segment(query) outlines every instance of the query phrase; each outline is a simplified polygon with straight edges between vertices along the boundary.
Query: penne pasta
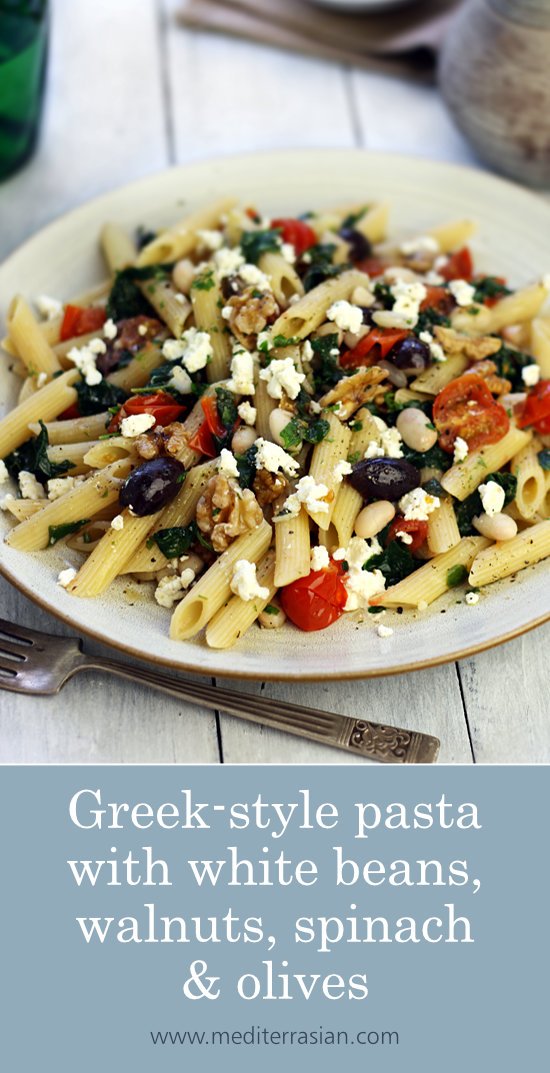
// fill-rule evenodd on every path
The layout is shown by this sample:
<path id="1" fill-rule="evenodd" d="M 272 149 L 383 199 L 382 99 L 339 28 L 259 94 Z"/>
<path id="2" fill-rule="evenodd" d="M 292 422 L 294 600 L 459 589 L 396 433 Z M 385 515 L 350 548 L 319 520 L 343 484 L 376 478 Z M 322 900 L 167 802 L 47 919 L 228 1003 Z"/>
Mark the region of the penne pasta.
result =
<path id="1" fill-rule="evenodd" d="M 329 508 L 325 511 L 310 512 L 310 516 L 320 529 L 327 530 L 330 526 L 341 481 L 337 474 L 338 463 L 347 458 L 351 439 L 351 430 L 340 422 L 334 413 L 327 412 L 326 417 L 329 423 L 330 430 L 325 439 L 314 447 L 310 467 L 310 474 L 318 484 L 324 484 L 328 489 L 326 500 Z"/>
<path id="2" fill-rule="evenodd" d="M 358 270 L 349 270 L 334 278 L 322 283 L 304 296 L 297 302 L 289 307 L 274 323 L 272 331 L 274 336 L 280 335 L 286 338 L 294 338 L 303 339 L 321 325 L 325 319 L 327 311 L 334 302 L 342 299 L 347 300 L 352 293 L 355 287 L 368 284 L 370 278 Z"/>
<path id="3" fill-rule="evenodd" d="M 275 579 L 277 588 L 284 586 L 301 577 L 307 576 L 310 571 L 310 525 L 309 516 L 303 506 L 296 517 L 278 520 L 274 525 L 276 558 Z"/>
<path id="4" fill-rule="evenodd" d="M 304 286 L 294 267 L 280 253 L 269 252 L 260 257 L 259 267 L 269 277 L 273 293 L 279 305 L 285 310 L 297 294 L 300 297 L 304 295 Z"/>
<path id="5" fill-rule="evenodd" d="M 186 216 L 171 228 L 163 232 L 144 247 L 140 252 L 137 259 L 138 266 L 142 266 L 175 261 L 192 253 L 198 242 L 197 231 L 212 229 L 219 225 L 222 217 L 232 209 L 237 202 L 232 198 L 223 198 Z"/>
<path id="6" fill-rule="evenodd" d="M 524 519 L 531 519 L 538 513 L 545 498 L 546 492 L 546 473 L 538 461 L 538 453 L 541 448 L 540 441 L 532 440 L 511 459 L 510 470 L 517 480 L 517 485 L 515 501 L 519 515 Z"/>
<path id="7" fill-rule="evenodd" d="M 43 372 L 49 377 L 60 371 L 61 366 L 55 353 L 43 334 L 37 321 L 29 306 L 19 294 L 12 301 L 9 307 L 7 317 L 7 325 L 10 338 L 17 354 L 25 364 L 31 376 L 37 376 Z"/>
<path id="8" fill-rule="evenodd" d="M 111 413 L 104 412 L 88 417 L 78 417 L 56 422 L 45 422 L 46 429 L 50 446 L 65 443 L 79 443 L 85 441 L 95 441 L 106 432 L 106 428 L 111 418 Z M 40 425 L 36 422 L 31 422 L 28 427 L 30 431 L 36 435 L 40 432 Z"/>
<path id="9" fill-rule="evenodd" d="M 73 385 L 79 377 L 77 370 L 69 370 L 50 382 L 12 410 L 0 420 L 0 458 L 3 458 L 22 444 L 29 436 L 29 425 L 41 420 L 45 422 L 50 421 L 76 402 L 77 395 Z"/>
<path id="10" fill-rule="evenodd" d="M 206 641 L 210 648 L 225 649 L 233 646 L 246 632 L 255 621 L 273 597 L 277 589 L 274 579 L 275 571 L 275 555 L 273 551 L 269 551 L 257 564 L 257 580 L 259 585 L 267 590 L 267 594 L 261 598 L 257 597 L 251 600 L 245 601 L 236 595 L 232 596 L 211 619 L 206 628 Z"/>
<path id="11" fill-rule="evenodd" d="M 402 581 L 370 600 L 373 606 L 396 607 L 400 606 L 415 608 L 429 605 L 453 586 L 449 582 L 449 572 L 458 567 L 470 568 L 475 558 L 490 542 L 483 537 L 466 537 L 461 539 L 460 543 L 448 551 L 434 557 Z"/>
<path id="12" fill-rule="evenodd" d="M 450 494 L 462 501 L 469 495 L 484 481 L 488 474 L 498 471 L 526 446 L 531 438 L 531 433 L 512 427 L 504 437 L 496 443 L 488 445 L 476 451 L 471 452 L 464 461 L 453 466 L 441 477 L 441 486 Z"/>
<path id="13" fill-rule="evenodd" d="M 208 381 L 213 382 L 228 378 L 232 351 L 231 344 L 227 328 L 227 322 L 222 315 L 222 310 L 225 304 L 219 283 L 212 280 L 209 289 L 205 290 L 193 285 L 191 289 L 191 300 L 196 327 L 209 333 L 213 354 L 206 370 Z"/>
<path id="14" fill-rule="evenodd" d="M 125 230 L 115 223 L 106 223 L 103 227 L 100 234 L 100 242 L 103 254 L 109 271 L 114 274 L 134 263 L 137 255 L 136 245 Z"/>
<path id="15" fill-rule="evenodd" d="M 179 340 L 190 317 L 191 309 L 191 304 L 188 298 L 174 288 L 170 280 L 160 279 L 162 280 L 149 280 L 138 283 L 138 287 L 158 314 L 161 319 L 167 326 L 173 336 Z"/>
<path id="16" fill-rule="evenodd" d="M 470 585 L 478 587 L 489 584 L 509 576 L 531 565 L 550 555 L 550 521 L 545 520 L 524 530 L 511 540 L 494 544 L 478 553 L 471 564 L 469 579 Z"/>
<path id="17" fill-rule="evenodd" d="M 440 499 L 440 506 L 429 516 L 427 542 L 429 550 L 433 555 L 444 553 L 455 547 L 460 543 L 461 537 L 452 500 L 453 499 L 445 497 Z"/>

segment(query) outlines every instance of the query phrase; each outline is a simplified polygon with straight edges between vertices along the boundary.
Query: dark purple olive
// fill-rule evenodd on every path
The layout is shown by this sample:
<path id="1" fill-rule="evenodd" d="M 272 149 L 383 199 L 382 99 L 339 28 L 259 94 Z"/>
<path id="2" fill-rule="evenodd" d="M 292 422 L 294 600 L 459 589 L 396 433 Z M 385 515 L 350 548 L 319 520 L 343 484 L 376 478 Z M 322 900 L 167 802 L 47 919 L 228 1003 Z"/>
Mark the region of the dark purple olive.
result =
<path id="1" fill-rule="evenodd" d="M 353 228 L 342 227 L 339 233 L 342 238 L 350 245 L 350 257 L 355 262 L 360 261 L 371 256 L 372 252 L 372 247 L 368 238 L 359 231 Z"/>
<path id="2" fill-rule="evenodd" d="M 175 498 L 181 486 L 185 476 L 185 468 L 176 458 L 160 457 L 145 462 L 134 470 L 127 479 L 120 490 L 119 499 L 121 507 L 129 507 L 134 514 L 141 517 L 152 514 L 166 505 Z"/>
<path id="3" fill-rule="evenodd" d="M 418 373 L 424 370 L 431 362 L 431 356 L 429 346 L 413 335 L 411 335 L 396 343 L 387 356 L 388 360 L 400 369 L 406 372 L 414 373 Z"/>
<path id="4" fill-rule="evenodd" d="M 366 499 L 379 499 L 395 501 L 420 484 L 420 473 L 412 464 L 403 459 L 381 458 L 362 459 L 353 466 L 352 472 L 348 479 L 352 486 Z"/>
<path id="5" fill-rule="evenodd" d="M 235 276 L 224 277 L 222 281 L 221 286 L 222 295 L 226 301 L 232 297 L 241 293 L 243 289 L 243 284 L 241 280 Z"/>

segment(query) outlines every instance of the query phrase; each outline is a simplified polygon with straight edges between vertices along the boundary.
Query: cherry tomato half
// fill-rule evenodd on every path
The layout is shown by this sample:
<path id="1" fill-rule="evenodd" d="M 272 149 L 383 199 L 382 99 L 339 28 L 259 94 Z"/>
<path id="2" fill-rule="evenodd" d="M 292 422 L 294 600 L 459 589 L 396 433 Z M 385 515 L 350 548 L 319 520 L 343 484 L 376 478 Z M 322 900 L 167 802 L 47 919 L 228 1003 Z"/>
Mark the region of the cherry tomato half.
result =
<path id="1" fill-rule="evenodd" d="M 495 401 L 482 377 L 474 373 L 467 373 L 448 384 L 436 397 L 433 408 L 433 420 L 438 432 L 440 446 L 449 453 L 453 451 L 456 438 L 460 436 L 467 442 L 470 450 L 474 450 L 486 444 L 496 443 L 507 433 L 510 423 L 505 409 Z"/>
<path id="2" fill-rule="evenodd" d="M 517 421 L 518 427 L 523 428 L 532 425 L 539 434 L 546 434 L 550 425 L 550 380 L 546 379 L 538 382 L 529 393 Z"/>
<path id="3" fill-rule="evenodd" d="M 60 340 L 64 341 L 74 337 L 96 331 L 104 325 L 106 318 L 106 311 L 102 308 L 96 307 L 84 308 L 74 305 L 68 304 L 65 308 L 63 319 L 60 330 Z"/>
<path id="4" fill-rule="evenodd" d="M 382 328 L 373 328 L 368 334 L 364 336 L 354 348 L 341 355 L 339 364 L 344 368 L 373 364 L 377 360 L 384 359 L 392 348 L 399 342 L 408 337 L 410 333 L 405 330 Z"/>
<path id="5" fill-rule="evenodd" d="M 282 588 L 280 592 L 281 605 L 289 619 L 301 630 L 309 632 L 326 628 L 338 619 L 342 613 L 347 600 L 347 593 L 342 579 L 343 571 L 340 563 L 331 562 L 326 569 L 319 571 L 311 571 L 308 576 L 301 578 Z"/>
<path id="6" fill-rule="evenodd" d="M 428 531 L 428 522 L 419 520 L 407 520 L 402 517 L 397 517 L 392 521 L 387 538 L 387 545 L 393 540 L 399 539 L 398 534 L 405 533 L 411 536 L 411 543 L 407 542 L 405 546 L 412 552 L 419 549 L 426 539 Z"/>
<path id="7" fill-rule="evenodd" d="M 459 279 L 470 281 L 473 274 L 473 261 L 471 253 L 468 247 L 464 247 L 450 255 L 446 263 L 439 269 L 439 273 L 445 280 L 449 281 Z"/>
<path id="8" fill-rule="evenodd" d="M 389 262 L 383 260 L 375 255 L 367 257 L 356 263 L 355 267 L 360 271 L 365 273 L 374 278 L 383 274 L 386 268 L 390 266 Z"/>
<path id="9" fill-rule="evenodd" d="M 188 441 L 188 445 L 190 449 L 209 458 L 217 457 L 218 451 L 214 441 L 212 433 L 208 425 L 207 420 L 204 420 L 197 431 Z"/>
<path id="10" fill-rule="evenodd" d="M 304 221 L 292 218 L 279 218 L 271 221 L 271 227 L 280 229 L 283 242 L 292 244 L 298 257 L 302 256 L 309 248 L 317 244 L 318 240 L 317 236 L 314 230 Z"/>
<path id="11" fill-rule="evenodd" d="M 209 430 L 213 435 L 220 438 L 224 437 L 227 431 L 220 418 L 218 410 L 216 397 L 210 396 L 203 396 L 201 399 L 201 407 L 205 416 L 205 420 Z"/>
<path id="12" fill-rule="evenodd" d="M 443 287 L 435 286 L 426 286 L 427 295 L 420 305 L 421 311 L 432 308 L 443 314 L 449 313 L 455 305 L 454 299 L 450 292 Z"/>
<path id="13" fill-rule="evenodd" d="M 181 416 L 185 411 L 185 407 L 179 405 L 169 393 L 159 392 L 146 395 L 136 395 L 128 399 L 121 408 L 114 416 L 108 427 L 109 432 L 116 431 L 124 417 L 140 414 L 150 414 L 155 418 L 156 424 L 166 427 Z"/>

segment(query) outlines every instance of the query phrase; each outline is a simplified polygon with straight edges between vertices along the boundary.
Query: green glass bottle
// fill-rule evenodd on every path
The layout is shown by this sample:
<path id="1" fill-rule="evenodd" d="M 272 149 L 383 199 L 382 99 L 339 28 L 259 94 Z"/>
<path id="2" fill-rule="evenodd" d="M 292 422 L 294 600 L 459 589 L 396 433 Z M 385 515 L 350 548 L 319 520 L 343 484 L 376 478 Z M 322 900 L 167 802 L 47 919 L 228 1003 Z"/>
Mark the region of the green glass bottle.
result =
<path id="1" fill-rule="evenodd" d="M 12 173 L 28 159 L 34 149 L 39 129 L 43 98 L 48 46 L 48 0 L 0 0 L 0 180 Z"/>

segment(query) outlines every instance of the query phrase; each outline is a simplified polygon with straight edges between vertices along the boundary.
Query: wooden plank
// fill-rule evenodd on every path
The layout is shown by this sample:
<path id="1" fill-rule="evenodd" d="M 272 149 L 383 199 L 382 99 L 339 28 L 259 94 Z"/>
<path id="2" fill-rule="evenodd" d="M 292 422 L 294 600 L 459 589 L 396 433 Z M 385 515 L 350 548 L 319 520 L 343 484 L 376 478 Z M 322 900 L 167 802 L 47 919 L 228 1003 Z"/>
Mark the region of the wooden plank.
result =
<path id="1" fill-rule="evenodd" d="M 460 663 L 460 670 L 476 762 L 484 763 L 550 763 L 550 707 L 548 697 L 548 654 L 550 643 L 550 624 L 513 641 Z"/>

